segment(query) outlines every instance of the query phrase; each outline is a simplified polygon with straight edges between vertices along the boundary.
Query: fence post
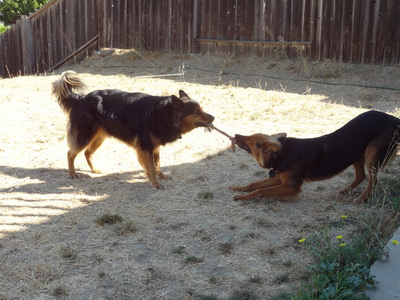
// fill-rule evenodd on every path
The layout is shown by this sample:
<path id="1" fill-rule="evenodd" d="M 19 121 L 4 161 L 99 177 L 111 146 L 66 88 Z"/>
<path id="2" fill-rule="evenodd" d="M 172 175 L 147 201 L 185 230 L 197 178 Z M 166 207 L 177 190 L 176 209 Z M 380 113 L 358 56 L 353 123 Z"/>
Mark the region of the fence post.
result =
<path id="1" fill-rule="evenodd" d="M 34 67 L 35 63 L 34 59 L 35 57 L 35 53 L 33 44 L 32 29 L 32 25 L 30 19 L 23 15 L 22 17 L 21 15 L 21 33 L 22 45 L 23 67 L 23 73 L 26 74 L 30 74 L 34 73 Z"/>

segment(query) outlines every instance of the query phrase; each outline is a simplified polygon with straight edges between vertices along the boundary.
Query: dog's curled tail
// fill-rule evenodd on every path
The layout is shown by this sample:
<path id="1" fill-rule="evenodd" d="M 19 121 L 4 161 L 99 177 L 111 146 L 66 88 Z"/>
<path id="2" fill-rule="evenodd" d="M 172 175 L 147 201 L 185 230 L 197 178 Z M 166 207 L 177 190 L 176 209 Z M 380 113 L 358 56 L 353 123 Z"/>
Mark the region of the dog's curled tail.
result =
<path id="1" fill-rule="evenodd" d="M 57 99 L 57 101 L 61 108 L 68 114 L 74 106 L 78 104 L 82 100 L 82 96 L 77 92 L 83 91 L 86 87 L 85 85 L 74 71 L 64 71 L 59 79 L 52 83 L 52 93 Z"/>

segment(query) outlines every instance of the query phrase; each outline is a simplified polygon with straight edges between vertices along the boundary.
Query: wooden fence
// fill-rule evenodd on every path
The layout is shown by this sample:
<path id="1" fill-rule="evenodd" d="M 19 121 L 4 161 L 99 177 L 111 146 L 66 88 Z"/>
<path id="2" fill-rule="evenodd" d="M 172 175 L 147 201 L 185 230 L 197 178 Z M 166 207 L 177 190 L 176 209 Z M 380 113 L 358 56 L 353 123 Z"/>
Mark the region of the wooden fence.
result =
<path id="1" fill-rule="evenodd" d="M 185 53 L 225 53 L 231 55 L 295 57 L 299 49 L 313 60 L 322 61 L 326 59 L 354 63 L 368 63 L 390 65 L 400 65 L 400 0 L 141 0 L 53 0 L 40 10 L 28 17 L 23 17 L 4 34 L 0 38 L 0 77 L 6 77 L 22 74 L 40 73 L 54 69 L 63 64 L 77 61 L 99 48 L 141 48 L 153 51 L 169 51 Z"/>

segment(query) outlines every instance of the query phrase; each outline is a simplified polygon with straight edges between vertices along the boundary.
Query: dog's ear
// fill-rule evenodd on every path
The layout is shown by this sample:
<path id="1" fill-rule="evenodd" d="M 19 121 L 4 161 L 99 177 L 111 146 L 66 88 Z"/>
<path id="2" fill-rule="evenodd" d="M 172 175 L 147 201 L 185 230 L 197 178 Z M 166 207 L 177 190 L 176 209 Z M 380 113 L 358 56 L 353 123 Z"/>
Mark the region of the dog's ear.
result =
<path id="1" fill-rule="evenodd" d="M 277 152 L 282 149 L 281 148 L 282 145 L 281 144 L 278 140 L 278 136 L 273 135 L 271 138 L 268 138 L 263 141 L 261 147 L 263 153 L 273 152 Z M 284 133 L 284 136 L 286 136 L 286 133 Z M 279 137 L 282 137 L 282 135 L 279 135 Z"/>
<path id="2" fill-rule="evenodd" d="M 282 132 L 282 133 L 273 134 L 272 137 L 278 138 L 277 139 L 282 137 L 286 138 L 287 137 L 287 133 Z"/>
<path id="3" fill-rule="evenodd" d="M 171 101 L 175 109 L 182 110 L 184 109 L 184 105 L 183 101 L 174 95 L 171 95 Z"/>
<path id="4" fill-rule="evenodd" d="M 191 98 L 182 90 L 179 90 L 179 95 L 180 99 L 186 98 L 189 99 Z"/>

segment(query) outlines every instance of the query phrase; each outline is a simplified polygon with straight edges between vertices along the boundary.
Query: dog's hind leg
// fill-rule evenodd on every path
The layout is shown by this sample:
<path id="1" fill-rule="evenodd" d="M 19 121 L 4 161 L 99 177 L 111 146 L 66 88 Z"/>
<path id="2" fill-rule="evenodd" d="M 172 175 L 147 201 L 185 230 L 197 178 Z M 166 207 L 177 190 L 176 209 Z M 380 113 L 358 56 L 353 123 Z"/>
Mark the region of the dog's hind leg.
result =
<path id="1" fill-rule="evenodd" d="M 74 165 L 74 161 L 77 155 L 80 151 L 76 152 L 77 151 L 71 151 L 71 149 L 67 152 L 68 168 L 68 173 L 69 177 L 73 179 L 74 178 L 78 178 L 80 177 L 76 174 Z"/>
<path id="2" fill-rule="evenodd" d="M 371 194 L 373 189 L 376 184 L 377 180 L 378 171 L 389 163 L 397 147 L 391 147 L 391 141 L 392 137 L 389 135 L 383 135 L 371 141 L 368 145 L 365 152 L 365 162 L 368 173 L 368 184 L 366 189 L 358 199 L 355 199 L 353 203 L 356 204 L 362 202 L 366 202 L 368 198 Z"/>
<path id="3" fill-rule="evenodd" d="M 91 169 L 92 172 L 98 174 L 102 173 L 101 172 L 100 170 L 94 167 L 93 160 L 92 160 L 94 152 L 101 146 L 104 141 L 106 137 L 106 136 L 101 133 L 99 133 L 92 141 L 87 148 L 84 153 L 88 164 Z"/>
<path id="4" fill-rule="evenodd" d="M 362 157 L 352 164 L 355 170 L 355 178 L 353 182 L 348 186 L 339 191 L 340 194 L 344 194 L 350 191 L 356 187 L 364 180 L 365 176 L 365 170 L 364 168 L 365 160 L 363 155 Z"/>
<path id="5" fill-rule="evenodd" d="M 87 120 L 83 119 L 71 114 L 69 123 L 67 129 L 67 139 L 69 147 L 69 150 L 67 154 L 68 166 L 68 173 L 70 178 L 79 178 L 75 171 L 74 162 L 77 155 L 91 143 L 96 135 L 97 129 L 90 126 Z"/>

